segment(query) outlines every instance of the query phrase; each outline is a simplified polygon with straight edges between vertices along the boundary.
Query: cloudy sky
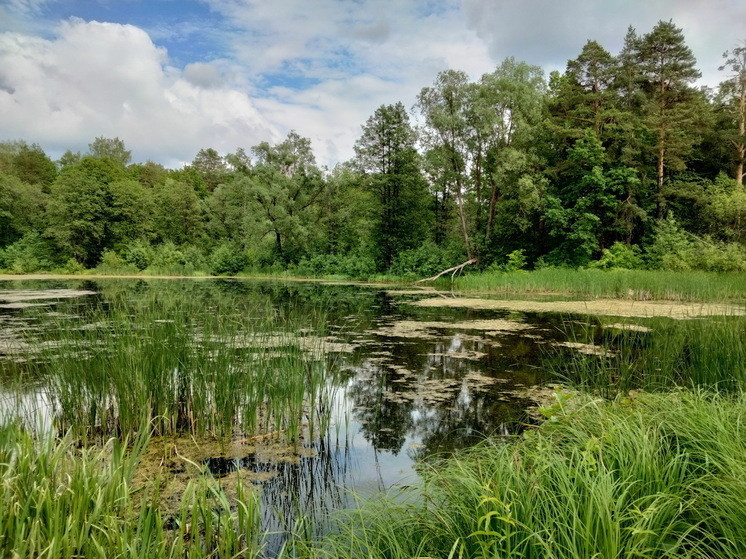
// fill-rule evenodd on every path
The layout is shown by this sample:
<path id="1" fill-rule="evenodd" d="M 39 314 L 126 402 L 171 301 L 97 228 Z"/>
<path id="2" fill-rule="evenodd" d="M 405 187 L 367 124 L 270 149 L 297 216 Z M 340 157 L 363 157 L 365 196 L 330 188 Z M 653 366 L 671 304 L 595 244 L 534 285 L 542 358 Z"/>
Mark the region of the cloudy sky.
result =
<path id="1" fill-rule="evenodd" d="M 22 139 L 38 143 L 55 159 L 66 149 L 85 151 L 95 136 L 120 137 L 132 151 L 134 161 L 152 160 L 173 167 L 191 161 L 199 149 L 211 147 L 224 154 L 266 141 L 281 141 L 291 128 L 311 139 L 319 163 L 331 166 L 350 157 L 361 126 L 379 105 L 401 101 L 409 108 L 421 88 L 430 85 L 439 71 L 449 68 L 463 70 L 476 79 L 510 55 L 549 70 L 563 70 L 568 59 L 577 57 L 587 39 L 595 39 L 616 55 L 629 25 L 644 35 L 660 20 L 671 20 L 682 29 L 703 75 L 701 83 L 714 86 L 724 78 L 717 70 L 723 52 L 746 38 L 746 0 L 69 0 L 0 0 L 0 140 Z"/>

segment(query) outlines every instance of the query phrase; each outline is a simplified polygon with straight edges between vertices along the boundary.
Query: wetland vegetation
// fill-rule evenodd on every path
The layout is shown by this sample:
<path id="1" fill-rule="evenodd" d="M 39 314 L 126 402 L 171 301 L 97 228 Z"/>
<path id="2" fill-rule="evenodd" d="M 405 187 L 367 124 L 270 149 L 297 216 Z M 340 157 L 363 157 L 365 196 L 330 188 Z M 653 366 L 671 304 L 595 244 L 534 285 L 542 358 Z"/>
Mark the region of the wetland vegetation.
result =
<path id="1" fill-rule="evenodd" d="M 722 304 L 634 301 L 605 308 L 559 296 L 517 300 L 502 296 L 487 298 L 433 290 L 356 284 L 238 279 L 52 279 L 4 282 L 0 291 L 0 407 L 0 548 L 15 556 L 158 557 L 412 557 L 416 556 L 615 557 L 740 557 L 745 552 L 738 534 L 746 525 L 744 474 L 743 387 L 746 358 L 746 308 L 734 298 Z"/>

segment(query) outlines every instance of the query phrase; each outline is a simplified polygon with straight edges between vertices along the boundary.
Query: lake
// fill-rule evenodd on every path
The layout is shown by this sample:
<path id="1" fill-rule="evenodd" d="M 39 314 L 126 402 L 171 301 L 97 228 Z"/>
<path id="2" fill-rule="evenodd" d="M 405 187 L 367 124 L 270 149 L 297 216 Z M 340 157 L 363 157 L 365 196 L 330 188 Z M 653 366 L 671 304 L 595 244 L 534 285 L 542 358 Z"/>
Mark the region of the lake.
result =
<path id="1" fill-rule="evenodd" d="M 141 401 L 126 402 L 114 392 L 87 401 L 99 381 L 75 380 L 77 393 L 54 377 L 61 361 L 84 370 L 123 338 L 167 340 L 171 347 L 187 353 L 163 364 L 165 384 L 175 378 L 180 390 L 187 386 L 190 398 L 200 398 L 198 386 L 187 379 L 192 365 L 226 373 L 211 380 L 205 409 L 221 409 L 221 380 L 232 383 L 226 392 L 243 392 L 242 381 L 257 383 L 256 376 L 238 376 L 252 367 L 271 368 L 273 377 L 282 376 L 284 358 L 290 367 L 309 367 L 302 375 L 319 379 L 310 393 L 307 384 L 296 400 L 295 419 L 280 419 L 265 396 L 240 402 L 255 409 L 234 412 L 229 428 L 200 428 L 196 405 L 170 419 L 174 430 L 155 429 L 135 483 L 159 479 L 164 509 L 176 505 L 187 483 L 196 476 L 214 475 L 227 490 L 237 477 L 261 489 L 262 525 L 267 535 L 267 555 L 277 552 L 299 515 L 312 518 L 317 529 L 323 530 L 324 519 L 333 511 L 354 506 L 355 499 L 418 483 L 417 465 L 485 441 L 497 445 L 540 420 L 539 407 L 551 402 L 559 383 L 557 361 L 578 359 L 602 360 L 615 351 L 613 333 L 633 331 L 643 340 L 652 322 L 735 311 L 714 306 L 666 305 L 659 308 L 649 302 L 577 302 L 550 295 L 526 301 L 472 296 L 414 288 L 343 283 L 209 278 L 205 279 L 115 279 L 0 281 L 0 404 L 4 421 L 19 415 L 35 428 L 55 434 L 75 427 L 85 417 L 98 417 L 87 433 L 102 437 L 128 434 L 117 416 L 136 413 Z M 137 368 L 144 359 L 157 370 L 154 345 L 121 346 L 117 364 Z M 244 337 L 242 332 L 261 322 L 260 336 Z M 95 416 L 80 415 L 80 408 L 98 406 Z M 219 335 L 231 323 L 230 342 Z M 240 418 L 256 413 L 249 424 Z"/>

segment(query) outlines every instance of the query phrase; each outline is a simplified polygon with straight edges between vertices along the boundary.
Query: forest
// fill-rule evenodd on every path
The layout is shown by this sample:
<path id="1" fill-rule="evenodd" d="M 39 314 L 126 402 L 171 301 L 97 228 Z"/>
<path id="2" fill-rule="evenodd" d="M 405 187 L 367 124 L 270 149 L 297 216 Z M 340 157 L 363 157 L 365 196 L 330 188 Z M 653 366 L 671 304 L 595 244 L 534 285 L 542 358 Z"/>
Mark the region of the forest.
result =
<path id="1" fill-rule="evenodd" d="M 254 272 L 359 278 L 388 274 L 403 277 L 424 277 L 469 260 L 475 269 L 510 270 L 552 267 L 746 271 L 746 193 L 743 184 L 746 155 L 746 41 L 723 54 L 722 81 L 717 88 L 696 87 L 701 72 L 680 28 L 664 20 L 643 35 L 630 27 L 618 55 L 591 39 L 563 71 L 545 76 L 541 68 L 510 58 L 475 82 L 463 71 L 443 70 L 418 96 L 409 110 L 402 102 L 380 106 L 362 125 L 352 159 L 330 169 L 317 166 L 310 140 L 292 132 L 275 146 L 265 142 L 224 155 L 206 146 L 182 169 L 168 169 L 154 162 L 136 163 L 120 138 L 95 137 L 86 154 L 69 151 L 54 162 L 39 145 L 20 140 L 0 143 L 0 269 L 13 273 L 48 271 L 74 273 L 96 268 L 103 272 L 193 274 Z"/>

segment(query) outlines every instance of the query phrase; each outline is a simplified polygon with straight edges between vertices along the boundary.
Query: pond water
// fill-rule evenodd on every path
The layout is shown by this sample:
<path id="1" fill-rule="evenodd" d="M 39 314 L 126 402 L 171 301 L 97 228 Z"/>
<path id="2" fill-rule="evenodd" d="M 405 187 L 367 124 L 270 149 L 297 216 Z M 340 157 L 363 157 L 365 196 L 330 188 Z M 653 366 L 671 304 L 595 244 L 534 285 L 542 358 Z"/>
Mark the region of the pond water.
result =
<path id="1" fill-rule="evenodd" d="M 86 322 L 86 308 L 107 308 L 114 300 L 147 298 L 162 292 L 196 301 L 208 313 L 217 298 L 262 301 L 277 314 L 316 315 L 323 308 L 326 325 L 325 344 L 329 366 L 335 368 L 331 422 L 327 432 L 309 439 L 300 451 L 275 437 L 258 435 L 228 444 L 190 439 L 153 441 L 144 461 L 144 477 L 154 474 L 146 469 L 148 460 L 168 469 L 174 487 L 163 494 L 178 500 L 179 489 L 195 473 L 181 457 L 202 465 L 226 485 L 238 475 L 261 488 L 265 529 L 270 533 L 267 549 L 270 554 L 279 547 L 297 514 L 311 515 L 318 521 L 331 511 L 351 506 L 355 498 L 418 482 L 416 465 L 489 438 L 511 437 L 537 419 L 537 406 L 551 400 L 555 381 L 544 366 L 548 352 L 604 352 L 605 348 L 578 340 L 600 326 L 583 313 L 555 312 L 535 301 L 525 310 L 514 304 L 456 305 L 452 294 L 425 290 L 348 284 L 220 279 L 190 280 L 93 280 L 0 281 L 0 404 L 7 410 L 32 410 L 41 424 L 54 425 L 51 401 L 56 397 L 43 382 L 28 381 L 21 387 L 8 381 L 11 369 L 16 378 L 24 360 L 33 359 L 33 337 L 43 332 L 46 345 L 53 344 L 55 328 L 97 328 Z M 627 320 L 609 320 L 606 327 L 645 329 L 644 319 Z"/>

